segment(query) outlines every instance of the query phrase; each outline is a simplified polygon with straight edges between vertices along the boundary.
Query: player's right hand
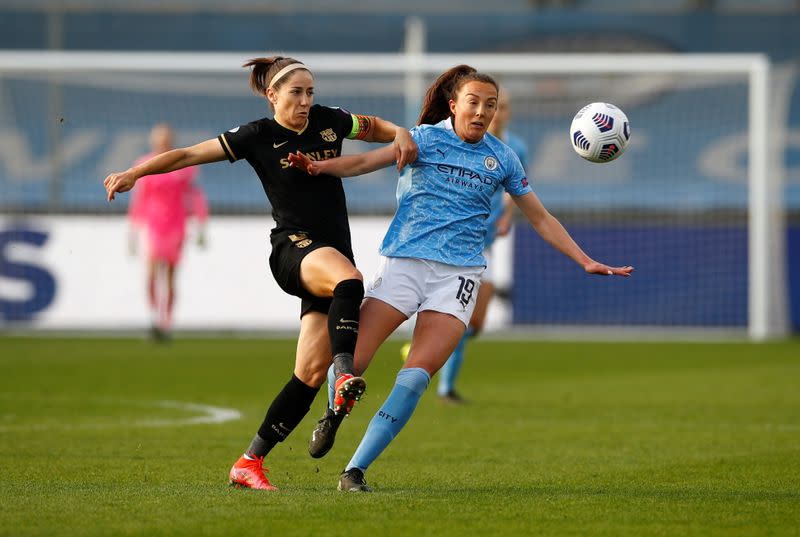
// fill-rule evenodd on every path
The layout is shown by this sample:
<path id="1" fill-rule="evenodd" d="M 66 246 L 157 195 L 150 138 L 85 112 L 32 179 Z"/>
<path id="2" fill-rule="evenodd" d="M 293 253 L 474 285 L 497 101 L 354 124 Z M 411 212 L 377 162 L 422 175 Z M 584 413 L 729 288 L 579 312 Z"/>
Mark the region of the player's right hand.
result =
<path id="1" fill-rule="evenodd" d="M 395 160 L 397 164 L 397 168 L 398 172 L 401 172 L 404 166 L 413 162 L 416 161 L 418 154 L 418 147 L 407 129 L 401 128 L 397 130 L 394 142 L 395 152 Z"/>
<path id="2" fill-rule="evenodd" d="M 118 173 L 111 173 L 104 181 L 104 186 L 107 192 L 107 198 L 109 202 L 115 198 L 115 194 L 128 191 L 134 187 L 136 180 L 134 174 L 129 171 Z"/>
<path id="3" fill-rule="evenodd" d="M 319 168 L 313 160 L 312 160 L 306 155 L 299 151 L 295 153 L 289 153 L 288 159 L 291 166 L 304 171 L 310 175 L 315 176 L 319 174 L 320 172 Z"/>

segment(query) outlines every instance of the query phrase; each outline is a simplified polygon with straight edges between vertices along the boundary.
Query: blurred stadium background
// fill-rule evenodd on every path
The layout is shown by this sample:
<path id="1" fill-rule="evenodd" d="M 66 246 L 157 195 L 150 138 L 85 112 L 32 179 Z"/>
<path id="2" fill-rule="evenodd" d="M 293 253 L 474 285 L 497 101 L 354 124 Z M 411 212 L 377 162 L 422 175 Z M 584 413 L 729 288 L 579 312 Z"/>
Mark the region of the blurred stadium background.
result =
<path id="1" fill-rule="evenodd" d="M 177 129 L 179 146 L 202 140 L 267 113 L 264 103 L 247 91 L 247 73 L 237 66 L 253 54 L 281 52 L 320 59 L 317 102 L 378 115 L 410 127 L 416 117 L 418 89 L 428 87 L 429 74 L 410 81 L 407 73 L 335 73 L 355 53 L 407 54 L 562 53 L 758 53 L 772 62 L 769 88 L 771 177 L 780 185 L 779 203 L 769 215 L 780 233 L 767 247 L 772 288 L 769 336 L 800 330 L 800 91 L 798 84 L 800 8 L 791 0 L 667 0 L 644 2 L 621 0 L 497 0 L 490 5 L 464 1 L 254 1 L 0 0 L 0 55 L 7 64 L 25 62 L 31 69 L 0 69 L 0 329 L 136 330 L 147 325 L 142 260 L 127 256 L 126 198 L 107 204 L 100 182 L 109 172 L 124 169 L 147 149 L 147 133 L 153 124 L 166 120 Z M 498 75 L 513 97 L 512 131 L 525 138 L 531 157 L 528 172 L 540 197 L 594 257 L 613 263 L 636 265 L 637 275 L 626 282 L 589 278 L 544 245 L 526 225 L 516 225 L 512 238 L 497 242 L 497 273 L 503 295 L 490 312 L 490 329 L 526 334 L 550 333 L 565 327 L 615 336 L 673 329 L 744 335 L 750 312 L 748 265 L 748 81 L 746 77 L 710 73 L 561 75 L 522 72 Z M 220 163 L 202 168 L 199 179 L 211 202 L 210 247 L 203 252 L 188 246 L 179 281 L 177 329 L 289 331 L 297 326 L 296 304 L 273 284 L 266 262 L 269 209 L 258 181 L 248 165 Z M 571 151 L 566 131 L 572 116 L 584 103 L 598 100 L 613 102 L 625 110 L 633 125 L 633 143 L 622 160 L 603 166 L 586 164 Z M 388 170 L 347 184 L 358 261 L 367 277 L 375 266 L 377 244 L 395 207 L 395 175 Z M 60 61 L 39 53 L 97 52 L 117 66 L 76 70 L 36 68 L 37 62 Z M 185 71 L 178 53 L 208 54 L 209 72 Z M 125 70 L 133 52 L 153 62 L 153 69 Z M 222 58 L 229 63 L 229 70 L 212 69 Z M 354 141 L 344 151 L 364 150 Z"/>
<path id="2" fill-rule="evenodd" d="M 743 345 L 744 335 L 777 338 L 800 330 L 800 6 L 798 0 L 359 0 L 0 0 L 0 536 L 171 535 L 392 535 L 797 536 L 800 525 L 800 403 L 798 338 Z M 395 380 L 402 341 L 386 342 L 369 371 L 369 390 L 324 460 L 305 456 L 308 435 L 324 404 L 321 396 L 293 435 L 269 456 L 270 477 L 282 492 L 266 496 L 227 488 L 227 472 L 293 367 L 298 304 L 276 287 L 267 267 L 269 208 L 258 181 L 246 163 L 205 165 L 198 178 L 212 203 L 208 249 L 187 244 L 179 278 L 175 341 L 153 346 L 138 336 L 148 324 L 142 258 L 128 255 L 127 195 L 107 204 L 101 181 L 147 151 L 147 133 L 156 122 L 172 122 L 179 144 L 191 144 L 268 113 L 264 103 L 249 92 L 242 60 L 270 52 L 288 52 L 307 62 L 317 74 L 317 101 L 411 125 L 431 73 L 388 69 L 389 64 L 424 53 L 465 60 L 479 54 L 575 53 L 678 54 L 688 70 L 641 73 L 561 74 L 494 68 L 513 98 L 511 130 L 525 139 L 530 153 L 529 174 L 536 191 L 592 255 L 612 263 L 632 263 L 638 271 L 627 281 L 588 277 L 541 242 L 518 218 L 512 237 L 497 241 L 495 272 L 504 295 L 488 314 L 492 337 L 471 344 L 458 387 L 471 404 L 463 408 L 439 404 L 430 388 L 407 427 L 369 472 L 376 494 L 356 497 L 335 493 L 336 479 Z M 769 195 L 759 250 L 753 250 L 749 145 L 752 80 L 705 59 L 709 69 L 688 69 L 690 54 L 735 54 L 769 61 L 767 155 Z M 633 141 L 622 159 L 602 166 L 585 163 L 569 146 L 567 129 L 575 110 L 596 99 L 618 103 L 632 121 Z M 395 207 L 395 175 L 387 171 L 346 183 L 357 259 L 367 277 L 377 264 L 377 246 Z M 769 306 L 759 331 L 752 332 L 753 300 Z M 383 54 L 359 68 L 357 54 Z M 345 151 L 361 151 L 364 145 L 347 141 Z M 566 341 L 509 341 L 531 337 Z"/>

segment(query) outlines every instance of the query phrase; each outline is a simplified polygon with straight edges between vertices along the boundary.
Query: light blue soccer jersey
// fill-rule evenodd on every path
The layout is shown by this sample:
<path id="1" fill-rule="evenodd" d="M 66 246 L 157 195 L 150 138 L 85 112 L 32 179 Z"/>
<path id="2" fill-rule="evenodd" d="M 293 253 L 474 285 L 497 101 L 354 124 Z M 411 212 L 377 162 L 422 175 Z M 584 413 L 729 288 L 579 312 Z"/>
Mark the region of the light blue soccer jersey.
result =
<path id="1" fill-rule="evenodd" d="M 435 125 L 421 125 L 411 129 L 411 134 L 418 146 L 418 157 L 400 177 L 397 190 L 398 208 L 381 245 L 380 254 L 389 257 L 403 257 L 432 260 L 456 266 L 485 266 L 482 251 L 486 236 L 486 220 L 489 216 L 492 198 L 498 189 L 503 189 L 513 195 L 522 195 L 531 191 L 522 165 L 513 150 L 493 136 L 487 133 L 480 142 L 473 144 L 465 142 L 454 133 L 450 118 Z"/>
<path id="2" fill-rule="evenodd" d="M 490 214 L 486 222 L 487 228 L 484 250 L 488 248 L 492 245 L 496 238 L 497 231 L 496 227 L 497 223 L 504 211 L 504 200 L 503 189 L 498 189 L 492 199 L 491 205 Z M 521 138 L 506 131 L 502 141 L 512 149 L 519 159 L 524 171 L 527 171 L 528 157 L 528 151 L 524 141 Z"/>

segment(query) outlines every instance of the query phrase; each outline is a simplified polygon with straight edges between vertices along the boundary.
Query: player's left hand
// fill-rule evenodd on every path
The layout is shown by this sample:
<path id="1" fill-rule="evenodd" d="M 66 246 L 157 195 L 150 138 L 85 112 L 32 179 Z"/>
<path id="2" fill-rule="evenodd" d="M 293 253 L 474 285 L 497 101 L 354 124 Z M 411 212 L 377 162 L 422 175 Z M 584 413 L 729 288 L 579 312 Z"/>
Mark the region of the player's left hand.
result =
<path id="1" fill-rule="evenodd" d="M 417 159 L 418 148 L 408 130 L 400 127 L 396 132 L 394 141 L 395 157 L 398 171 L 402 171 L 404 166 L 413 162 Z"/>
<path id="2" fill-rule="evenodd" d="M 291 166 L 304 171 L 310 175 L 315 176 L 319 174 L 320 172 L 319 168 L 313 160 L 312 160 L 306 155 L 299 151 L 295 153 L 289 153 L 288 157 L 289 163 Z"/>
<path id="3" fill-rule="evenodd" d="M 604 275 L 614 275 L 626 277 L 629 277 L 634 269 L 632 266 L 616 267 L 610 267 L 604 264 L 597 262 L 591 262 L 584 267 L 586 273 Z"/>

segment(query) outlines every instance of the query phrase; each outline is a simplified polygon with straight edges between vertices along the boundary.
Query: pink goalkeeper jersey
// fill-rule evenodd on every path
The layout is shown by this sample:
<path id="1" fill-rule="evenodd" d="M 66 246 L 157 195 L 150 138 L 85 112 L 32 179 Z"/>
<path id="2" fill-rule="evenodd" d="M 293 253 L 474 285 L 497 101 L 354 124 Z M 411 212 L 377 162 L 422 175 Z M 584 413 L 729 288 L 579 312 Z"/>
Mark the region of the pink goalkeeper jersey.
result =
<path id="1" fill-rule="evenodd" d="M 175 265 L 179 260 L 185 233 L 186 220 L 192 215 L 203 223 L 208 217 L 207 201 L 203 193 L 194 183 L 197 173 L 195 166 L 167 173 L 142 177 L 138 181 L 130 202 L 129 215 L 135 225 L 146 228 L 148 239 L 148 251 L 151 259 L 165 260 Z M 156 154 L 148 154 L 137 160 L 138 164 L 152 158 Z"/>

